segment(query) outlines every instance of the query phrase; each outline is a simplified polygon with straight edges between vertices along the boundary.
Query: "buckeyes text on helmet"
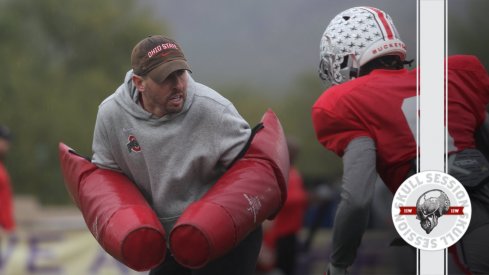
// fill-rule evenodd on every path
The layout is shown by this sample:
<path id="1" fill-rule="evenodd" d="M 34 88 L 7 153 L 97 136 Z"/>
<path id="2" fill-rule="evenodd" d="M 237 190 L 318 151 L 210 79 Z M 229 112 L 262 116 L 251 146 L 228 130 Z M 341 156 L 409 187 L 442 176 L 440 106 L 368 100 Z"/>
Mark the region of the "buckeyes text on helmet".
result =
<path id="1" fill-rule="evenodd" d="M 401 40 L 390 16 L 381 10 L 371 7 L 354 7 L 342 12 L 332 19 L 325 31 L 321 39 L 320 46 L 320 57 L 319 74 L 322 80 L 326 80 L 334 84 L 340 84 L 358 76 L 358 72 L 359 68 L 375 58 L 388 55 L 396 55 L 400 57 L 401 61 L 404 61 L 406 56 L 406 46 Z"/>

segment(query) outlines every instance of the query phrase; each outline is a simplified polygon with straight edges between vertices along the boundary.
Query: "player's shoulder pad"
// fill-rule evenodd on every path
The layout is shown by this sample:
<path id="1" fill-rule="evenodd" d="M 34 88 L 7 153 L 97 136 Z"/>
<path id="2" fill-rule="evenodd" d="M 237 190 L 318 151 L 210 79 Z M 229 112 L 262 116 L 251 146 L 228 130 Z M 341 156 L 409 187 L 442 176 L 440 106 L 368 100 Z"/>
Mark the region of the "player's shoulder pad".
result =
<path id="1" fill-rule="evenodd" d="M 455 55 L 448 57 L 448 69 L 459 69 L 475 71 L 482 71 L 487 73 L 486 70 L 481 62 L 478 57 L 477 57 L 473 55 Z"/>

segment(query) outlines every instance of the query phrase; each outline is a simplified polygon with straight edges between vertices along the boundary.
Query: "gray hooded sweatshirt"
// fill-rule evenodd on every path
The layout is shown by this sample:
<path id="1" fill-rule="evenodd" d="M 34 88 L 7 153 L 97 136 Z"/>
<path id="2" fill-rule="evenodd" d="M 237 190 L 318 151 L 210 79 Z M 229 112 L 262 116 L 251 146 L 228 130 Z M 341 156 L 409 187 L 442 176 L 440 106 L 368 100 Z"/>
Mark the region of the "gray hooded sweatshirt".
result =
<path id="1" fill-rule="evenodd" d="M 212 89 L 196 82 L 188 75 L 187 97 L 181 112 L 157 118 L 142 108 L 138 101 L 138 92 L 131 80 L 132 70 L 127 73 L 123 84 L 110 96 L 101 103 L 98 111 L 94 133 L 92 162 L 102 168 L 123 172 L 136 184 L 157 214 L 167 233 L 169 233 L 177 219 L 191 202 L 198 200 L 216 181 L 244 147 L 251 133 L 249 125 L 239 114 L 232 103 Z"/>

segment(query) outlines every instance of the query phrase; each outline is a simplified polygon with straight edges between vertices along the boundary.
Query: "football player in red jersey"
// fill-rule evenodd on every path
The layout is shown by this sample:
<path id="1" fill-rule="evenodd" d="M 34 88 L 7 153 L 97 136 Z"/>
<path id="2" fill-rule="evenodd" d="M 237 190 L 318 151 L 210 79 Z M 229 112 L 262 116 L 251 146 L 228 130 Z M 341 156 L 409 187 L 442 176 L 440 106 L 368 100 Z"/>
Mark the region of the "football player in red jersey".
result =
<path id="1" fill-rule="evenodd" d="M 3 162 L 10 148 L 10 144 L 12 136 L 9 128 L 3 125 L 0 125 L 0 231 L 4 230 L 5 231 L 10 232 L 14 230 L 16 225 L 15 222 L 13 206 L 13 196 L 11 183 L 9 174 Z"/>
<path id="2" fill-rule="evenodd" d="M 317 138 L 324 147 L 342 157 L 343 169 L 341 199 L 334 222 L 332 247 L 328 274 L 344 274 L 355 259 L 357 250 L 368 223 L 369 209 L 373 199 L 374 185 L 378 174 L 393 193 L 411 173 L 416 172 L 415 161 L 417 156 L 415 139 L 417 88 L 416 70 L 406 70 L 406 49 L 389 15 L 378 9 L 370 7 L 355 7 L 342 12 L 332 19 L 321 38 L 319 76 L 332 84 L 318 99 L 312 107 L 312 118 Z M 462 182 L 470 191 L 473 210 L 472 219 L 469 229 L 461 241 L 459 251 L 471 273 L 489 273 L 489 244 L 485 244 L 489 230 L 489 212 L 481 205 L 488 198 L 482 190 L 489 188 L 485 183 L 488 176 L 481 171 L 487 161 L 481 155 L 465 154 L 468 150 L 476 148 L 475 134 L 486 118 L 485 108 L 489 101 L 489 78 L 482 64 L 473 56 L 450 56 L 448 60 L 448 145 L 450 158 L 470 158 L 481 164 L 476 167 L 458 167 L 471 171 L 472 176 Z M 458 169 L 453 169 L 455 178 Z"/>

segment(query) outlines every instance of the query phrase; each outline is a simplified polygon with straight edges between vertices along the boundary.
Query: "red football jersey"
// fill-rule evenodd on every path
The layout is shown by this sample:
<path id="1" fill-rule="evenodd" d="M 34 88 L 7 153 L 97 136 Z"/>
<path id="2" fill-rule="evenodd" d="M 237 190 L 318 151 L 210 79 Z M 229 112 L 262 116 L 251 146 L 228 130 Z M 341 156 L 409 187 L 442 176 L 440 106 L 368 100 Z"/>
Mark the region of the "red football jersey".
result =
<path id="1" fill-rule="evenodd" d="M 0 210 L 0 227 L 7 231 L 12 231 L 15 227 L 15 223 L 13 209 L 13 203 L 11 186 L 10 179 L 9 175 L 2 162 L 0 160 L 0 201 L 1 205 Z"/>
<path id="2" fill-rule="evenodd" d="M 416 70 L 383 70 L 379 69 L 371 72 L 370 74 L 342 84 L 333 86 L 324 92 L 315 103 L 312 109 L 312 118 L 317 137 L 323 146 L 341 156 L 351 140 L 361 136 L 367 136 L 374 140 L 377 151 L 377 171 L 390 190 L 394 192 L 405 179 L 414 162 L 416 155 L 415 131 L 416 127 Z M 453 140 L 454 147 L 449 146 L 449 150 L 455 151 L 475 147 L 474 131 L 483 121 L 485 117 L 485 107 L 489 101 L 489 79 L 485 70 L 481 63 L 474 56 L 453 56 L 448 59 L 448 71 L 449 86 L 448 90 L 449 134 Z"/>
<path id="3" fill-rule="evenodd" d="M 448 132 L 448 148 L 449 152 L 460 151 L 467 148 L 475 148 L 474 134 L 477 129 L 485 119 L 486 111 L 486 107 L 489 102 L 489 77 L 486 70 L 476 57 L 472 56 L 453 56 L 448 59 Z"/>
<path id="4" fill-rule="evenodd" d="M 283 237 L 295 234 L 297 234 L 303 226 L 305 213 L 307 209 L 308 196 L 303 183 L 302 177 L 298 170 L 293 166 L 291 166 L 289 171 L 288 192 L 287 199 L 281 210 L 273 221 L 272 227 L 264 233 L 264 242 L 271 247 L 275 247 L 275 243 L 277 239 Z"/>

